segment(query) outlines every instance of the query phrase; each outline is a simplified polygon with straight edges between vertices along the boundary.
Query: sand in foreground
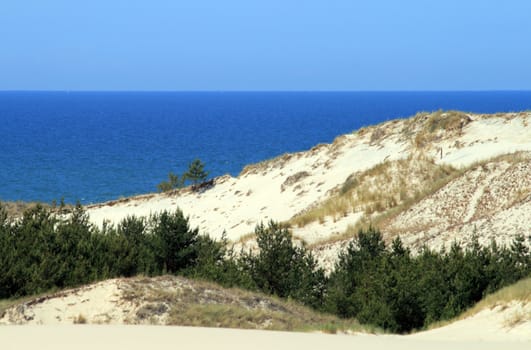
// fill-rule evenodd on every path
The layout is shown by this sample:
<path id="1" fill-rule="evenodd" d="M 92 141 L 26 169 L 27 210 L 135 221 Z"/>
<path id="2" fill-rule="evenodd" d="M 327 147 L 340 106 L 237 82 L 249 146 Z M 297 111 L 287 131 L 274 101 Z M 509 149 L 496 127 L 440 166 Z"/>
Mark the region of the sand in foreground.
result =
<path id="1" fill-rule="evenodd" d="M 272 349 L 276 350 L 301 348 L 306 350 L 319 349 L 397 349 L 482 349 L 530 349 L 530 342 L 492 341 L 463 341 L 419 339 L 409 337 L 361 335 L 333 335 L 229 329 L 151 326 L 107 326 L 73 325 L 71 326 L 0 326 L 0 345 L 3 350 L 39 349 L 45 350 L 50 349 L 56 350 L 67 349 L 85 350 L 124 349 L 131 350 L 191 348 L 196 349 L 229 350 Z"/>

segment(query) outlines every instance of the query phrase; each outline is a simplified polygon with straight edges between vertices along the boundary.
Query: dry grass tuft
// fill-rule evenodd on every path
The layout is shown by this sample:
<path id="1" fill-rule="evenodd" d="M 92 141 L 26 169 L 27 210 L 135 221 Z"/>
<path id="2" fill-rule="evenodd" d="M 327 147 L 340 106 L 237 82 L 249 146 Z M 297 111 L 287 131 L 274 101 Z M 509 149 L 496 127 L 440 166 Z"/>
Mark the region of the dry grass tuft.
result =
<path id="1" fill-rule="evenodd" d="M 172 276 L 162 276 L 154 278 L 137 278 L 126 280 L 127 300 L 138 303 L 134 316 L 127 321 L 131 323 L 149 323 L 188 326 L 217 327 L 252 329 L 262 329 L 292 331 L 321 331 L 325 332 L 340 331 L 348 332 L 353 331 L 378 332 L 376 328 L 362 326 L 354 319 L 342 320 L 332 315 L 322 314 L 294 302 L 283 300 L 278 298 L 234 288 L 227 289 L 210 282 L 194 280 Z"/>
<path id="2" fill-rule="evenodd" d="M 518 325 L 524 323 L 528 321 L 531 321 L 531 314 L 523 312 L 524 311 L 518 311 L 512 315 L 504 321 L 504 326 L 508 328 L 513 328 Z"/>
<path id="3" fill-rule="evenodd" d="M 418 113 L 411 118 L 406 120 L 404 128 L 402 132 L 405 137 L 411 139 L 414 146 L 418 149 L 426 148 L 434 141 L 454 135 L 460 135 L 466 125 L 472 121 L 468 114 L 460 111 L 445 111 L 439 110 L 432 113 L 422 112 Z"/>
<path id="4" fill-rule="evenodd" d="M 187 304 L 180 303 L 171 309 L 167 325 L 173 325 L 253 329 L 261 329 L 287 331 L 321 331 L 329 333 L 334 333 L 340 331 L 365 331 L 374 332 L 379 331 L 374 328 L 362 327 L 356 320 L 341 320 L 334 316 L 322 314 L 296 304 L 268 298 L 264 300 L 259 300 L 254 297 L 255 305 L 243 305 L 235 303 L 234 300 L 227 300 L 223 303 L 201 303 L 195 302 Z M 244 304 L 249 301 L 244 298 Z"/>
<path id="5" fill-rule="evenodd" d="M 447 179 L 458 171 L 449 165 L 438 165 L 432 160 L 421 155 L 419 156 L 411 156 L 406 159 L 383 162 L 366 171 L 354 173 L 339 187 L 331 197 L 319 205 L 291 219 L 290 224 L 303 227 L 313 222 L 324 222 L 327 217 L 331 217 L 334 221 L 351 213 L 363 212 L 367 215 L 384 212 L 417 199 L 425 192 L 431 192 L 434 186 Z"/>
<path id="6" fill-rule="evenodd" d="M 360 229 L 366 229 L 370 226 L 376 227 L 386 231 L 386 239 L 391 239 L 401 233 L 385 230 L 389 223 L 397 216 L 429 196 L 435 193 L 454 180 L 479 167 L 484 167 L 491 163 L 506 162 L 514 165 L 523 162 L 528 162 L 531 158 L 531 152 L 516 152 L 508 154 L 496 156 L 485 160 L 479 161 L 460 169 L 456 169 L 446 165 L 436 165 L 432 160 L 421 157 L 426 162 L 424 166 L 418 167 L 419 162 L 407 164 L 404 160 L 396 161 L 404 166 L 401 173 L 405 178 L 403 183 L 399 181 L 403 186 L 393 187 L 393 182 L 386 182 L 380 185 L 387 191 L 376 191 L 374 195 L 369 191 L 361 191 L 366 201 L 356 203 L 365 203 L 365 215 L 354 225 L 350 225 L 343 234 L 315 243 L 312 247 L 319 246 L 349 239 L 355 236 Z M 291 219 L 290 224 L 297 224 L 301 227 L 316 220 L 323 220 L 328 215 L 338 215 L 334 210 L 334 205 L 342 206 L 341 201 L 332 204 L 339 196 L 358 191 L 364 187 L 360 187 L 364 182 L 355 176 L 350 176 L 337 193 L 332 196 L 320 206 Z M 390 179 L 382 174 L 390 162 L 384 162 L 367 171 L 366 176 L 373 176 Z M 515 201 L 521 201 L 529 195 L 528 190 L 515 193 Z M 396 205 L 392 206 L 393 196 L 396 201 Z M 372 182 L 379 182 L 373 178 Z M 416 232 L 422 228 L 415 228 Z"/>
<path id="7" fill-rule="evenodd" d="M 506 304 L 513 301 L 531 302 L 531 277 L 527 277 L 512 285 L 506 287 L 492 294 L 488 295 L 475 305 L 460 316 L 461 319 L 471 316 L 487 308 L 491 308 L 498 305 Z"/>
<path id="8" fill-rule="evenodd" d="M 85 316 L 81 314 L 79 314 L 75 319 L 74 317 L 73 323 L 76 324 L 86 324 L 87 322 L 87 320 Z"/>

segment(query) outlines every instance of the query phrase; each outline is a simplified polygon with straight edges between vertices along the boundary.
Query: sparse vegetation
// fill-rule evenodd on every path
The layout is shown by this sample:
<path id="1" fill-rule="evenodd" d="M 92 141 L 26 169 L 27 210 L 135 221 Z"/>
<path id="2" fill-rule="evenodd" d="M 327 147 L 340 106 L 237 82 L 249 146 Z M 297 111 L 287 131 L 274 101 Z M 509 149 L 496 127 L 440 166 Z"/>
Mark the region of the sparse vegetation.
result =
<path id="1" fill-rule="evenodd" d="M 258 172 L 265 171 L 267 168 L 275 166 L 283 167 L 285 163 L 289 161 L 292 157 L 297 156 L 298 153 L 285 153 L 271 159 L 266 160 L 253 164 L 246 165 L 242 170 L 238 176 L 244 176 L 248 174 L 257 174 Z"/>
<path id="2" fill-rule="evenodd" d="M 318 312 L 293 301 L 237 288 L 224 288 L 219 285 L 208 281 L 166 275 L 161 277 L 147 278 L 138 277 L 120 281 L 120 287 L 125 293 L 121 298 L 134 302 L 136 308 L 131 317 L 126 320 L 128 324 L 161 324 L 185 326 L 220 327 L 252 329 L 263 329 L 289 331 L 304 331 L 345 332 L 356 331 L 379 332 L 375 327 L 360 325 L 355 319 L 341 319 L 335 316 Z"/>
<path id="3" fill-rule="evenodd" d="M 168 181 L 164 181 L 158 184 L 157 187 L 160 192 L 167 192 L 176 189 L 184 187 L 187 181 L 191 181 L 193 190 L 197 189 L 198 184 L 202 183 L 206 180 L 208 176 L 208 172 L 203 169 L 205 165 L 200 159 L 196 159 L 190 163 L 188 168 L 186 172 L 181 175 L 175 174 L 171 171 L 168 175 Z"/>
<path id="4" fill-rule="evenodd" d="M 460 131 L 467 124 L 471 121 L 467 114 L 463 112 L 454 110 L 446 111 L 439 110 L 431 114 L 426 123 L 425 129 L 430 132 L 434 132 L 438 130 L 453 131 L 458 130 Z"/>
<path id="5" fill-rule="evenodd" d="M 283 184 L 281 186 L 281 190 L 282 192 L 288 187 L 293 185 L 298 182 L 302 179 L 310 175 L 307 171 L 301 171 L 287 177 Z"/>
<path id="6" fill-rule="evenodd" d="M 444 111 L 440 110 L 430 114 L 426 113 L 422 113 L 418 114 L 409 120 L 409 124 L 406 128 L 406 132 L 407 134 L 411 133 L 414 127 L 415 137 L 412 139 L 414 146 L 419 149 L 424 148 L 431 144 L 434 140 L 438 140 L 451 134 L 461 134 L 463 129 L 471 120 L 469 116 L 466 113 L 458 111 Z"/>
<path id="7" fill-rule="evenodd" d="M 292 303 L 288 304 L 281 303 L 283 309 L 275 312 L 275 307 L 259 309 L 248 309 L 238 305 L 216 304 L 197 304 L 187 305 L 185 309 L 174 308 L 171 312 L 168 324 L 173 325 L 232 328 L 247 329 L 264 329 L 282 331 L 320 331 L 328 333 L 363 331 L 376 332 L 382 332 L 374 327 L 360 325 L 355 319 L 348 320 L 340 319 L 335 316 L 317 313 L 310 309 L 303 308 Z"/>
<path id="8" fill-rule="evenodd" d="M 185 178 L 184 176 L 180 176 L 177 174 L 172 173 L 174 172 L 170 172 L 168 175 L 168 181 L 164 181 L 158 184 L 157 187 L 160 192 L 166 192 L 183 187 L 185 182 Z"/>
<path id="9" fill-rule="evenodd" d="M 4 202 L 0 201 L 0 205 L 3 207 L 6 212 L 8 217 L 12 218 L 21 217 L 25 211 L 29 210 L 37 206 L 41 206 L 51 210 L 55 212 L 60 213 L 71 210 L 74 207 L 70 204 L 65 204 L 64 199 L 60 199 L 59 205 L 56 200 L 50 203 L 52 204 L 43 203 L 39 202 L 7 201 Z"/>
<path id="10" fill-rule="evenodd" d="M 365 171 L 353 174 L 326 200 L 321 204 L 291 219 L 288 223 L 302 227 L 316 221 L 323 222 L 328 216 L 335 220 L 348 215 L 350 213 L 363 212 L 367 215 L 383 212 L 418 199 L 427 193 L 431 193 L 443 183 L 447 183 L 459 171 L 450 166 L 437 164 L 431 159 L 421 156 L 415 157 L 411 156 L 406 159 L 383 162 Z M 387 188 L 383 192 L 381 188 Z"/>
<path id="11" fill-rule="evenodd" d="M 74 319 L 73 323 L 76 324 L 86 324 L 87 322 L 87 320 L 85 316 L 81 314 L 80 314 Z"/>
<path id="12" fill-rule="evenodd" d="M 319 205 L 292 218 L 287 224 L 303 227 L 315 221 L 323 224 L 328 217 L 335 221 L 351 213 L 356 212 L 356 208 L 365 214 L 353 225 L 349 225 L 343 233 L 321 241 L 313 243 L 311 247 L 351 239 L 361 230 L 365 230 L 372 226 L 385 228 L 391 220 L 461 176 L 478 167 L 484 167 L 491 163 L 508 162 L 514 166 L 519 163 L 529 161 L 529 156 L 524 152 L 515 152 L 476 162 L 466 167 L 458 169 L 445 165 L 437 165 L 429 158 L 422 156 L 416 159 L 412 157 L 394 162 L 383 162 L 368 170 L 359 174 L 353 174 L 326 200 Z M 515 204 L 528 197 L 530 191 L 522 190 L 516 192 L 514 198 Z M 359 197 L 374 201 L 356 202 L 352 194 L 357 192 L 362 193 Z M 393 168 L 400 171 L 395 177 L 388 175 Z M 362 180 L 366 175 L 369 180 L 364 189 Z M 375 192 L 367 190 L 367 186 L 373 186 Z M 375 190 L 379 188 L 385 188 L 390 190 L 384 191 Z"/>

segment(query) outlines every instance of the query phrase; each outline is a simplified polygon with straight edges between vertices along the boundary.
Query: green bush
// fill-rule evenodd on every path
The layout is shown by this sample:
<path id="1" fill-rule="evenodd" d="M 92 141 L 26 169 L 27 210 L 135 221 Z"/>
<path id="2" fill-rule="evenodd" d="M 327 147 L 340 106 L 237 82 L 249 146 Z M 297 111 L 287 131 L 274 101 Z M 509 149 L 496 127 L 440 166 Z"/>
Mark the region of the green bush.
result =
<path id="1" fill-rule="evenodd" d="M 164 181 L 158 184 L 157 187 L 160 192 L 164 192 L 171 191 L 171 190 L 183 187 L 185 182 L 185 177 L 183 176 L 179 177 L 179 175 L 175 174 L 171 171 L 168 175 L 168 181 Z"/>
<path id="2" fill-rule="evenodd" d="M 292 241 L 291 234 L 288 229 L 275 222 L 271 221 L 267 227 L 262 224 L 258 225 L 255 232 L 259 250 L 258 254 L 248 253 L 242 257 L 242 262 L 259 290 L 282 297 L 289 297 L 314 307 L 321 306 L 325 289 L 325 281 L 324 271 L 318 267 L 317 262 L 306 248 L 295 246 Z"/>
<path id="3" fill-rule="evenodd" d="M 480 300 L 487 294 L 530 275 L 531 271 L 531 262 L 529 252 L 522 236 L 517 237 L 510 248 L 498 248 L 495 244 L 490 247 L 481 247 L 476 238 L 466 250 L 454 243 L 449 251 L 434 252 L 426 248 L 417 256 L 413 257 L 398 238 L 394 241 L 390 250 L 386 248 L 380 233 L 372 228 L 367 231 L 360 231 L 341 255 L 334 271 L 330 277 L 324 310 L 345 317 L 354 317 L 363 323 L 370 323 L 397 332 L 405 332 L 424 327 L 433 322 L 454 317 Z"/>

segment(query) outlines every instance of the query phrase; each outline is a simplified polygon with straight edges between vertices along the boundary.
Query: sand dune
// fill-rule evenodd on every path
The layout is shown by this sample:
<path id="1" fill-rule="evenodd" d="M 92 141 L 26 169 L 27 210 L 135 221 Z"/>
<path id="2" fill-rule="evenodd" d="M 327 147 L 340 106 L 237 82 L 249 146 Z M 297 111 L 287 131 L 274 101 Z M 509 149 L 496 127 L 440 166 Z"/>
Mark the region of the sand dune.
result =
<path id="1" fill-rule="evenodd" d="M 227 350 L 270 349 L 292 349 L 296 348 L 308 350 L 337 349 L 392 349 L 396 350 L 425 349 L 465 349 L 470 350 L 509 349 L 514 350 L 530 348 L 531 341 L 511 341 L 507 340 L 493 341 L 453 339 L 432 339 L 394 336 L 350 335 L 333 335 L 228 329 L 175 327 L 147 326 L 52 326 L 0 327 L 0 339 L 2 339 L 2 349 L 9 350 L 37 349 L 48 350 L 75 349 L 79 350 L 110 349 L 121 349 L 134 350 L 180 348 Z"/>
<path id="2" fill-rule="evenodd" d="M 152 278 L 113 279 L 31 300 L 8 309 L 0 320 L 0 336 L 2 349 L 64 349 L 74 347 L 78 349 L 110 348 L 131 349 L 158 348 L 186 346 L 221 349 L 289 349 L 302 347 L 306 349 L 369 347 L 379 349 L 446 349 L 450 347 L 460 349 L 528 349 L 531 345 L 531 303 L 528 299 L 508 301 L 498 301 L 491 307 L 487 306 L 468 317 L 438 328 L 405 336 L 359 333 L 340 334 L 302 333 L 215 328 L 161 326 L 167 322 L 167 315 L 172 306 L 167 304 L 169 299 L 179 299 L 182 292 L 188 289 L 195 295 L 192 302 L 208 305 L 215 303 L 227 303 L 248 308 L 280 310 L 284 312 L 298 312 L 277 301 L 272 301 L 267 297 L 244 292 L 240 293 L 200 282 L 172 276 Z M 86 324 L 77 324 L 81 314 Z M 156 325 L 140 326 L 147 323 Z M 123 326 L 127 323 L 136 325 Z"/>
<path id="3" fill-rule="evenodd" d="M 285 155 L 247 168 L 237 177 L 225 176 L 217 178 L 213 187 L 197 194 L 186 189 L 172 193 L 145 195 L 89 206 L 88 213 L 95 224 L 100 225 L 105 221 L 116 223 L 128 215 L 142 216 L 179 207 L 189 216 L 192 225 L 218 239 L 225 230 L 229 239 L 236 241 L 253 230 L 257 222 L 270 220 L 285 221 L 327 199 L 352 174 L 365 171 L 385 161 L 398 160 L 421 154 L 437 163 L 461 167 L 499 155 L 519 151 L 531 152 L 530 113 L 513 113 L 487 116 L 457 113 L 437 119 L 429 115 L 419 115 L 414 118 L 392 121 L 339 137 L 331 144 L 317 146 L 306 152 Z M 26 305 L 16 307 L 2 315 L 0 330 L 1 349 L 149 349 L 186 347 L 216 349 L 322 349 L 326 348 L 427 349 L 531 349 L 531 302 L 506 302 L 440 328 L 407 336 L 356 334 L 337 335 L 247 330 L 136 325 L 124 326 L 133 311 L 136 316 L 142 305 L 133 301 L 120 302 L 120 280 L 110 280 Z M 490 240 L 489 232 L 496 232 L 496 238 L 510 239 L 517 233 L 529 233 L 531 196 L 529 183 L 531 167 L 528 154 L 525 161 L 515 164 L 500 160 L 465 173 L 385 224 L 383 230 L 389 234 L 408 233 L 403 239 L 410 246 L 427 243 L 434 248 L 459 237 L 457 231 L 469 236 L 472 231 L 480 232 L 483 242 Z M 312 242 L 329 239 L 362 219 L 363 213 L 352 212 L 337 219 L 330 218 L 296 229 L 299 238 Z M 325 266 L 331 267 L 344 241 L 317 247 L 317 254 Z M 107 325 L 71 325 L 81 314 L 92 323 L 102 323 Z M 432 128 L 434 123 L 451 123 L 442 129 Z M 31 323 L 23 327 L 9 325 Z M 441 231 L 448 232 L 447 236 L 440 236 Z M 433 231 L 420 229 L 426 226 Z"/>
<path id="4" fill-rule="evenodd" d="M 201 193 L 196 193 L 186 189 L 170 194 L 153 194 L 89 206 L 88 213 L 95 224 L 100 225 L 105 221 L 117 223 L 128 215 L 145 216 L 164 210 L 172 210 L 179 207 L 189 216 L 192 226 L 198 226 L 201 231 L 219 239 L 224 231 L 233 242 L 253 231 L 257 223 L 270 220 L 285 221 L 321 202 L 351 174 L 366 170 L 384 161 L 403 159 L 418 153 L 434 158 L 436 162 L 460 167 L 469 165 L 477 161 L 517 151 L 531 151 L 531 127 L 528 123 L 531 113 L 511 113 L 498 115 L 457 115 L 463 120 L 459 127 L 430 132 L 430 115 L 423 115 L 408 119 L 392 121 L 360 130 L 355 133 L 338 137 L 332 144 L 321 144 L 308 151 L 286 155 L 248 167 L 237 177 L 225 176 L 217 178 L 213 187 Z M 319 225 L 296 231 L 297 235 L 309 242 L 318 241 L 343 231 L 349 225 L 354 224 L 362 217 L 354 212 L 339 222 L 330 223 L 322 229 Z"/>

